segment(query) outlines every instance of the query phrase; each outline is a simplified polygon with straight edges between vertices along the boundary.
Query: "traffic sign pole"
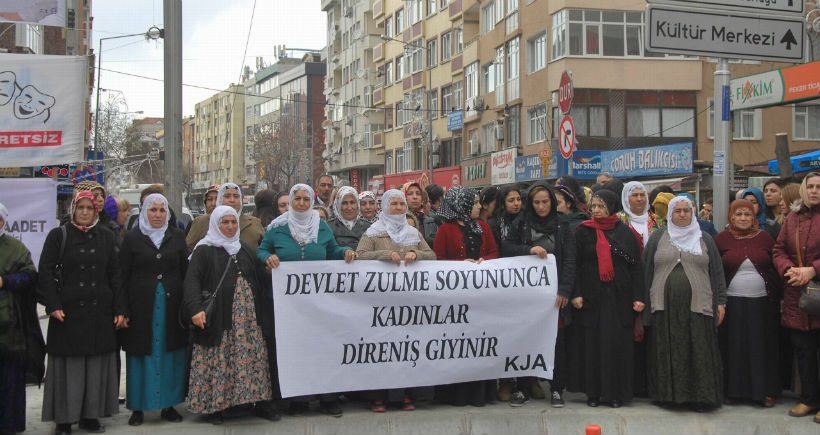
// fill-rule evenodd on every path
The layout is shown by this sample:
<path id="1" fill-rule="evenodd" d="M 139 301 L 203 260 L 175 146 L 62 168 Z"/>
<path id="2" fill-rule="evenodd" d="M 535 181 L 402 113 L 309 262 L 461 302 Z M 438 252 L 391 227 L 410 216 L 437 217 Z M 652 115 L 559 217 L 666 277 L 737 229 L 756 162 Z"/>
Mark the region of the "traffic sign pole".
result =
<path id="1" fill-rule="evenodd" d="M 713 167 L 713 222 L 716 228 L 724 228 L 727 222 L 727 214 L 729 199 L 729 187 L 733 171 L 733 167 L 730 149 L 731 131 L 731 114 L 730 97 L 731 89 L 730 85 L 731 77 L 728 60 L 724 58 L 720 58 L 716 66 L 714 86 L 715 91 L 714 98 L 714 144 Z M 694 210 L 693 219 L 697 216 L 698 210 Z"/>

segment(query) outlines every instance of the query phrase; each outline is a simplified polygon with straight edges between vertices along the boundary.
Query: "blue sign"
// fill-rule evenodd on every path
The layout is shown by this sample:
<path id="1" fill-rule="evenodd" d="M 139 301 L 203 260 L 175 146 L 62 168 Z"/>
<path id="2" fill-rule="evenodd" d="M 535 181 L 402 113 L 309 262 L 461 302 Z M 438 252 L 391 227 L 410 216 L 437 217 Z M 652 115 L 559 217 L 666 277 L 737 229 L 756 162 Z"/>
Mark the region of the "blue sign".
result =
<path id="1" fill-rule="evenodd" d="M 534 154 L 515 158 L 515 181 L 518 182 L 558 178 L 558 160 L 564 159 L 556 159 L 554 153 L 548 168 L 548 174 L 544 175 L 542 167 L 542 160 L 538 154 Z"/>
<path id="2" fill-rule="evenodd" d="M 579 179 L 596 179 L 598 175 L 602 172 L 602 151 L 575 151 L 570 159 L 567 160 L 569 165 L 572 167 L 572 176 Z"/>
<path id="3" fill-rule="evenodd" d="M 455 131 L 463 129 L 463 112 L 459 110 L 448 113 L 448 120 L 447 131 Z"/>
<path id="4" fill-rule="evenodd" d="M 807 171 L 820 169 L 820 150 L 790 157 L 790 162 L 793 173 L 803 172 Z M 778 174 L 780 173 L 778 161 L 776 159 L 768 161 L 768 171 L 774 174 Z"/>
<path id="5" fill-rule="evenodd" d="M 602 162 L 601 171 L 608 172 L 616 178 L 630 178 L 638 176 L 648 176 L 682 174 L 693 173 L 693 142 L 675 144 L 601 152 Z"/>

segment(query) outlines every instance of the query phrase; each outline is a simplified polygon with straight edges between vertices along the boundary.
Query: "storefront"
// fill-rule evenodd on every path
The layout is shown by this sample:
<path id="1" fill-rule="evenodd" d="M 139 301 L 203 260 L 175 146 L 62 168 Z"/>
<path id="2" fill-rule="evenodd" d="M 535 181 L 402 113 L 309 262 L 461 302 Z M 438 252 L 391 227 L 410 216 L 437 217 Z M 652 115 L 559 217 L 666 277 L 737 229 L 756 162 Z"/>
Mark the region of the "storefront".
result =
<path id="1" fill-rule="evenodd" d="M 470 187 L 483 187 L 491 184 L 491 155 L 484 155 L 474 158 L 463 159 L 461 168 L 462 176 L 462 185 Z"/>

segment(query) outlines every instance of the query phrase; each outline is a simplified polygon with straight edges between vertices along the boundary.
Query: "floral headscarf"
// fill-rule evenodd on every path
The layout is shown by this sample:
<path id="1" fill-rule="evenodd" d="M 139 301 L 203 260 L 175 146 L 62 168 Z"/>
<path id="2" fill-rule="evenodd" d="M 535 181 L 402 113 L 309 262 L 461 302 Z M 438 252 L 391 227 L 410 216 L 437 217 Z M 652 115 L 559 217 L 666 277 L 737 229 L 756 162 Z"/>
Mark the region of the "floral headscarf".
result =
<path id="1" fill-rule="evenodd" d="M 419 231 L 407 222 L 406 213 L 393 215 L 389 213 L 389 205 L 392 199 L 396 197 L 400 197 L 406 205 L 406 197 L 402 191 L 395 189 L 390 189 L 383 194 L 381 201 L 381 211 L 379 215 L 379 219 L 369 227 L 365 234 L 370 237 L 377 237 L 385 235 L 389 236 L 392 241 L 400 246 L 413 246 L 420 243 Z"/>
<path id="2" fill-rule="evenodd" d="M 232 237 L 227 237 L 219 230 L 219 224 L 222 218 L 229 215 L 233 216 L 239 221 L 239 214 L 233 207 L 227 206 L 217 206 L 211 214 L 209 222 L 209 229 L 205 237 L 196 244 L 194 250 L 201 245 L 207 245 L 219 247 L 223 247 L 230 255 L 235 255 L 241 248 L 241 243 L 239 239 L 240 235 L 240 230 Z"/>
<path id="3" fill-rule="evenodd" d="M 356 189 L 350 186 L 342 186 L 338 191 L 333 206 L 333 210 L 337 219 L 345 225 L 348 229 L 352 229 L 355 224 L 357 219 L 349 220 L 345 219 L 342 214 L 341 207 L 344 197 L 349 195 L 353 196 L 357 203 L 357 212 L 359 207 L 359 197 L 356 191 Z"/>
<path id="4" fill-rule="evenodd" d="M 292 236 L 299 244 L 314 243 L 318 241 L 318 234 L 321 223 L 321 218 L 318 212 L 312 207 L 316 197 L 313 190 L 309 185 L 300 183 L 292 186 L 289 192 L 289 210 L 275 219 L 269 224 L 268 228 L 273 228 L 288 225 Z M 311 202 L 308 210 L 301 212 L 295 211 L 293 207 L 293 201 L 296 191 L 306 191 Z"/>
<path id="5" fill-rule="evenodd" d="M 78 229 L 85 232 L 94 227 L 99 221 L 99 215 L 97 211 L 94 195 L 90 190 L 82 190 L 76 192 L 73 200 L 70 206 L 70 222 Z M 92 222 L 90 225 L 86 226 L 76 223 L 75 218 L 76 207 L 78 202 L 83 199 L 87 199 L 90 200 L 94 209 L 94 217 Z"/>
<path id="6" fill-rule="evenodd" d="M 451 188 L 445 193 L 444 198 L 438 211 L 437 215 L 441 217 L 447 222 L 459 221 L 464 222 L 465 226 L 473 233 L 479 235 L 483 234 L 483 230 L 477 221 L 471 217 L 472 210 L 479 192 L 475 189 L 459 185 Z"/>
<path id="7" fill-rule="evenodd" d="M 143 235 L 148 236 L 156 248 L 160 248 L 163 239 L 168 226 L 168 220 L 164 219 L 163 226 L 157 228 L 152 227 L 148 218 L 148 211 L 152 204 L 156 202 L 160 202 L 166 210 L 169 210 L 168 205 L 168 201 L 166 197 L 158 193 L 154 193 L 147 196 L 144 201 L 140 210 L 138 227 Z"/>

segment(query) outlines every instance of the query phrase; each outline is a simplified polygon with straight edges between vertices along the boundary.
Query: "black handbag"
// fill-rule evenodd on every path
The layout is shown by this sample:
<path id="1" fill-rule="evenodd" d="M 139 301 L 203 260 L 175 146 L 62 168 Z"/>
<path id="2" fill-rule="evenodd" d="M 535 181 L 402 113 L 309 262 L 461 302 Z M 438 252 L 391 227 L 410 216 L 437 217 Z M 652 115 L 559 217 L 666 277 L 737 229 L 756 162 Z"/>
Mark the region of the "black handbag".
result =
<path id="1" fill-rule="evenodd" d="M 809 281 L 806 285 L 802 286 L 798 303 L 799 309 L 810 315 L 820 316 L 820 283 L 815 279 Z M 799 267 L 803 267 L 803 262 L 799 240 L 799 226 L 798 224 L 795 237 L 796 239 L 796 248 Z"/>
<path id="2" fill-rule="evenodd" d="M 233 260 L 233 256 L 229 256 L 228 260 L 221 277 L 212 293 L 204 293 L 205 298 L 203 301 L 205 305 L 204 311 L 206 316 L 206 327 L 212 324 L 212 319 L 214 308 L 214 303 L 217 296 L 220 288 L 226 276 L 230 266 L 231 261 Z"/>
<path id="3" fill-rule="evenodd" d="M 60 227 L 62 235 L 62 242 L 60 246 L 59 255 L 59 260 L 54 266 L 53 273 L 52 273 L 56 288 L 58 293 L 60 292 L 63 280 L 63 263 L 65 247 L 67 239 L 67 231 L 65 225 L 61 225 Z"/>

